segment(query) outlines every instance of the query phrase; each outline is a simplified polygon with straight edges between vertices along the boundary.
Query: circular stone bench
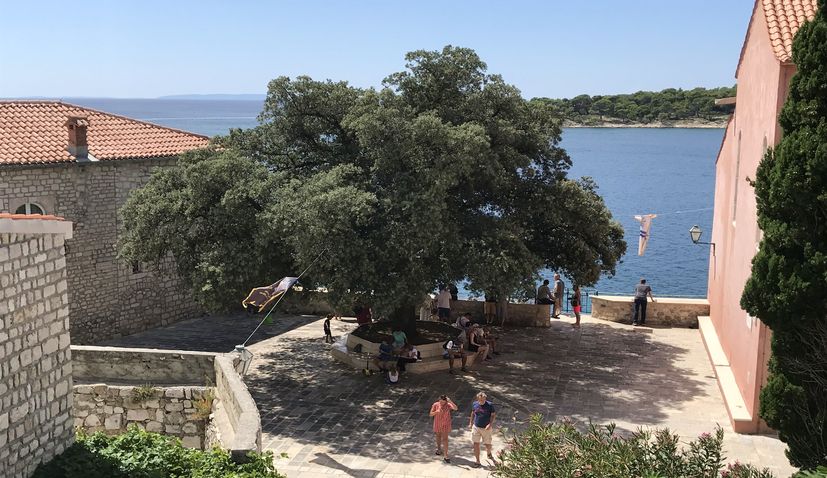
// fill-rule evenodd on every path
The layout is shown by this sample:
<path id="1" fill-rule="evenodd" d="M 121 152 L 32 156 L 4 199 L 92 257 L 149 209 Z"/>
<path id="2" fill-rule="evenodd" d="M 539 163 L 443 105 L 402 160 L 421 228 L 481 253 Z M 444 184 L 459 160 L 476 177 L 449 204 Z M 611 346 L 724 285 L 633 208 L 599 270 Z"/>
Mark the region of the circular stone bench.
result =
<path id="1" fill-rule="evenodd" d="M 357 370 L 367 368 L 374 371 L 379 371 L 371 359 L 379 354 L 379 343 L 370 342 L 351 333 L 346 340 L 347 353 L 335 347 L 331 347 L 331 357 Z M 449 360 L 444 358 L 442 346 L 444 342 L 415 345 L 420 354 L 421 360 L 406 364 L 406 372 L 416 374 L 449 370 Z M 470 367 L 475 361 L 477 354 L 473 352 L 467 352 L 466 366 Z M 461 366 L 461 358 L 455 358 L 454 367 L 458 370 Z M 361 352 L 353 352 L 357 345 L 361 345 Z M 459 328 L 456 333 L 459 334 Z"/>

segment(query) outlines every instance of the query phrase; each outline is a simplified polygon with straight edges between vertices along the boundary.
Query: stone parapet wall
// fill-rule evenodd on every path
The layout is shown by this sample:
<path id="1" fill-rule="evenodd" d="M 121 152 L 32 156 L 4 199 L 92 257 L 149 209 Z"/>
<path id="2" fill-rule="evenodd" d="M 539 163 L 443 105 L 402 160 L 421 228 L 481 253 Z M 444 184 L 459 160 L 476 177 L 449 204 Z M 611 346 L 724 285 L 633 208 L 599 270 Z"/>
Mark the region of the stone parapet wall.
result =
<path id="1" fill-rule="evenodd" d="M 261 425 L 259 413 L 255 403 L 246 386 L 234 367 L 238 364 L 232 355 L 216 356 L 215 363 L 216 385 L 216 400 L 213 416 L 214 426 L 210 427 L 207 438 L 210 443 L 216 442 L 229 451 L 235 461 L 244 461 L 250 451 L 261 451 Z"/>
<path id="2" fill-rule="evenodd" d="M 73 344 L 91 344 L 165 325 L 196 316 L 202 312 L 177 276 L 174 262 L 170 257 L 159 264 L 143 264 L 134 271 L 132 264 L 117 258 L 118 210 L 125 202 L 130 192 L 146 183 L 155 169 L 175 164 L 176 158 L 165 158 L 64 164 L 19 166 L 0 165 L 0 211 L 14 212 L 18 206 L 30 202 L 41 205 L 47 213 L 62 216 L 75 223 L 74 238 L 66 241 L 66 262 L 69 297 L 71 302 L 70 319 Z"/>
<path id="3" fill-rule="evenodd" d="M 71 391 L 72 375 L 69 329 L 69 316 L 64 248 L 64 239 L 71 236 L 71 223 L 56 220 L 0 218 L 0 475 L 4 478 L 28 477 L 41 462 L 48 461 L 70 445 L 74 438 L 71 415 L 72 399 Z"/>
<path id="4" fill-rule="evenodd" d="M 72 352 L 75 382 L 129 382 L 139 384 L 211 385 L 215 383 L 214 353 L 173 350 L 168 350 L 72 345 Z"/>
<path id="5" fill-rule="evenodd" d="M 74 404 L 72 411 L 75 427 L 91 432 L 104 432 L 112 435 L 122 433 L 130 426 L 134 425 L 146 430 L 180 438 L 184 446 L 192 448 L 203 448 L 207 419 L 211 409 L 213 388 L 192 386 L 174 387 L 155 387 L 115 386 L 103 384 L 74 385 Z"/>
<path id="6" fill-rule="evenodd" d="M 695 299 L 660 297 L 654 302 L 648 301 L 646 325 L 698 328 L 698 316 L 708 316 L 710 308 L 708 299 Z M 634 298 L 630 296 L 591 296 L 592 304 L 592 314 L 594 318 L 618 322 L 630 323 L 632 319 Z"/>
<path id="7" fill-rule="evenodd" d="M 524 327 L 550 327 L 550 317 L 551 311 L 549 305 L 541 305 L 522 303 L 509 303 L 505 304 L 498 304 L 498 308 L 502 315 L 503 307 L 506 313 L 505 326 Z M 451 314 L 452 320 L 456 320 L 459 316 L 465 313 L 470 313 L 476 322 L 484 319 L 484 301 L 459 300 L 451 301 Z M 496 326 L 502 324 L 500 317 L 495 322 Z"/>

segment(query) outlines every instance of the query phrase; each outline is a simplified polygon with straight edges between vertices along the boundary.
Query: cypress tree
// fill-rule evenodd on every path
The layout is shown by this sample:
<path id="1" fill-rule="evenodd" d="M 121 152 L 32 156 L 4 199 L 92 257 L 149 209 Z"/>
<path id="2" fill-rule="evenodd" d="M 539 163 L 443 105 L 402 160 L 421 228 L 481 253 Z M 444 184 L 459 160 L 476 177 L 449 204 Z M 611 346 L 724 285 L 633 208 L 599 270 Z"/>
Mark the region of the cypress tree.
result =
<path id="1" fill-rule="evenodd" d="M 785 135 L 776 148 L 767 152 L 759 165 L 754 183 L 758 213 L 758 222 L 764 234 L 741 300 L 742 307 L 772 329 L 772 352 L 768 381 L 760 395 L 760 414 L 788 446 L 787 455 L 792 464 L 807 469 L 827 464 L 827 11 L 824 0 L 820 0 L 815 19 L 800 28 L 793 45 L 793 60 L 798 70 L 791 80 L 789 94 L 778 119 Z"/>

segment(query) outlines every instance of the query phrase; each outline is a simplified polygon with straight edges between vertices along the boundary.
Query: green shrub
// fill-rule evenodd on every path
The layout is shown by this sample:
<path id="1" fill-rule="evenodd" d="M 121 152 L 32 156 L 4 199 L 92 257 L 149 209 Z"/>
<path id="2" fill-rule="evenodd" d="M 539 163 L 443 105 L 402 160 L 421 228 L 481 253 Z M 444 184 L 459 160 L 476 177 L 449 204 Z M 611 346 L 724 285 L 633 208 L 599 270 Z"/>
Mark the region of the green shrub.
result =
<path id="1" fill-rule="evenodd" d="M 827 478 L 827 466 L 819 466 L 816 470 L 802 471 L 794 475 L 794 478 Z"/>
<path id="2" fill-rule="evenodd" d="M 758 470 L 752 466 L 735 463 L 724 469 L 724 459 L 721 449 L 724 431 L 718 427 L 714 433 L 705 433 L 685 446 L 680 446 L 678 436 L 665 429 L 651 431 L 640 430 L 624 438 L 615 433 L 615 425 L 600 427 L 591 425 L 586 433 L 580 432 L 571 422 L 545 423 L 536 415 L 527 430 L 509 438 L 507 447 L 501 451 L 495 474 L 502 478 L 543 478 L 547 477 L 602 478 L 653 477 L 664 478 L 714 478 L 720 476 L 730 478 L 771 478 L 772 474 L 766 470 Z"/>
<path id="3" fill-rule="evenodd" d="M 32 478 L 285 478 L 274 469 L 272 453 L 250 453 L 248 463 L 238 464 L 231 461 L 229 453 L 218 448 L 206 451 L 184 448 L 179 439 L 145 431 L 133 426 L 121 435 L 112 437 L 99 433 L 91 435 L 79 432 L 76 443 L 49 463 L 40 465 Z"/>

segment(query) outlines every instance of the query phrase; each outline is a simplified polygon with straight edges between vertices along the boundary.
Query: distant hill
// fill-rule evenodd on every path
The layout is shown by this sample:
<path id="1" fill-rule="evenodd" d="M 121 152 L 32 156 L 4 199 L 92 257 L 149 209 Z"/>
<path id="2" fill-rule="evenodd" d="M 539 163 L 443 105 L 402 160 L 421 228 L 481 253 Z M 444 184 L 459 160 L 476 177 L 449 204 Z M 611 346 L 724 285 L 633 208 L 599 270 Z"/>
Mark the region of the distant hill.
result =
<path id="1" fill-rule="evenodd" d="M 263 94 L 184 94 L 180 95 L 170 95 L 158 97 L 157 99 L 168 100 L 236 100 L 259 101 L 264 101 L 267 96 Z"/>

